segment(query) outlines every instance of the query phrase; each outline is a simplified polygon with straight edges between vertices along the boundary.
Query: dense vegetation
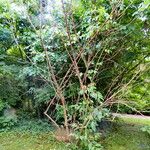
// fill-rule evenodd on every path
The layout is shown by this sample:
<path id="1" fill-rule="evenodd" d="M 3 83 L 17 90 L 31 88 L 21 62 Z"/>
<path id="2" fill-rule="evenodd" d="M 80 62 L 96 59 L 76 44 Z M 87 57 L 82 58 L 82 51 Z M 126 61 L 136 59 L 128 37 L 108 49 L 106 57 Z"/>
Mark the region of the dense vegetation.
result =
<path id="1" fill-rule="evenodd" d="M 71 141 L 70 131 L 76 139 L 76 146 L 82 149 L 101 149 L 99 142 L 99 134 L 95 134 L 99 122 L 105 118 L 111 118 L 111 112 L 136 113 L 150 115 L 150 109 L 150 46 L 149 42 L 150 38 L 150 17 L 150 4 L 149 0 L 88 0 L 68 1 L 62 0 L 56 3 L 55 1 L 17 0 L 10 1 L 0 0 L 0 129 L 10 128 L 16 124 L 20 120 L 37 118 L 50 120 L 55 127 L 65 135 L 65 139 L 60 139 L 63 141 Z M 8 110 L 14 113 L 14 115 L 9 115 Z"/>

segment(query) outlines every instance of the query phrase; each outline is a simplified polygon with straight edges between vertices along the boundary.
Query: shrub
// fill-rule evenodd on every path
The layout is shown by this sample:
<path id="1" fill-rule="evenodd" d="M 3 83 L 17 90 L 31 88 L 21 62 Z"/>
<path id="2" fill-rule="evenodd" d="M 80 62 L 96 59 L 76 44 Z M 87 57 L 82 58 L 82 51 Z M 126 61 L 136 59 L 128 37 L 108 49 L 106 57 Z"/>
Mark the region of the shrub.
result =
<path id="1" fill-rule="evenodd" d="M 1 117 L 0 118 L 0 131 L 8 130 L 11 129 L 15 124 L 16 126 L 17 120 L 17 119 L 9 117 L 3 117 L 5 116 Z"/>

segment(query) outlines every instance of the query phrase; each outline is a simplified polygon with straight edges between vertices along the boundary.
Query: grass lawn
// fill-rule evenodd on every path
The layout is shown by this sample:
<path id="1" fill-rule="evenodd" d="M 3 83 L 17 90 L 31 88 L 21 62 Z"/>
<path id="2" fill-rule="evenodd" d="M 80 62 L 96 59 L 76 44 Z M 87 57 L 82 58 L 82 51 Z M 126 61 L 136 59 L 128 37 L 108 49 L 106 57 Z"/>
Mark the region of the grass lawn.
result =
<path id="1" fill-rule="evenodd" d="M 106 139 L 105 138 L 104 145 L 106 150 L 150 150 L 150 135 L 147 134 L 149 133 L 145 133 L 141 131 L 141 127 L 145 126 L 150 125 L 150 118 L 148 117 L 140 117 L 131 115 L 120 115 L 122 116 L 118 116 L 118 120 L 114 130 L 111 132 L 110 133 Z"/>
<path id="2" fill-rule="evenodd" d="M 36 134 L 30 133 L 17 133 L 13 131 L 11 132 L 6 132 L 0 133 L 0 150 L 65 150 L 65 144 L 63 143 L 56 142 L 53 138 L 51 133 Z"/>
<path id="3" fill-rule="evenodd" d="M 142 132 L 139 127 L 130 125 L 129 124 L 126 124 L 118 126 L 118 128 L 110 133 L 103 143 L 106 150 L 150 150 L 150 135 L 147 134 Z"/>
<path id="4" fill-rule="evenodd" d="M 149 135 L 145 133 L 140 130 L 141 126 L 146 125 L 150 125 L 149 121 L 147 119 L 139 118 L 135 118 L 135 119 L 127 117 L 121 117 L 120 121 L 115 126 L 110 133 L 108 133 L 105 139 L 101 140 L 104 147 L 104 150 L 150 150 L 150 135 Z M 62 143 L 58 142 L 53 138 L 52 133 L 53 132 L 49 132 L 33 133 L 28 131 L 26 132 L 10 131 L 8 132 L 1 132 L 0 135 L 0 150 L 71 150 L 66 146 L 67 144 L 66 143 Z"/>
<path id="5" fill-rule="evenodd" d="M 150 117 L 146 116 L 134 115 L 129 115 L 123 114 L 121 115 L 116 115 L 119 119 L 119 120 L 124 122 L 128 124 L 131 124 L 136 125 L 134 124 L 139 125 L 150 125 Z"/>
<path id="6" fill-rule="evenodd" d="M 140 118 L 141 119 L 137 118 L 132 118 L 123 117 L 121 118 L 122 120 L 123 121 L 127 123 L 130 124 L 145 125 L 150 125 L 150 119 L 146 119 Z"/>

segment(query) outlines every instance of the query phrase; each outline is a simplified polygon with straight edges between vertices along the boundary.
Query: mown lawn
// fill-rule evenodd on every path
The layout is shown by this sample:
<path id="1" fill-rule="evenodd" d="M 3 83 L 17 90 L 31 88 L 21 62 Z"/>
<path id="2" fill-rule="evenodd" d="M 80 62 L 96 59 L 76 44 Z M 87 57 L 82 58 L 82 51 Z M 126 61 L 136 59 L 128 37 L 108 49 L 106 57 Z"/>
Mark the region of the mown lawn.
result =
<path id="1" fill-rule="evenodd" d="M 136 115 L 131 115 L 121 114 L 123 115 L 119 114 L 121 115 L 114 115 L 116 116 L 120 119 L 119 120 L 123 122 L 128 124 L 139 125 L 150 125 L 150 117 L 146 116 Z"/>
<path id="2" fill-rule="evenodd" d="M 146 117 L 138 116 L 140 117 L 136 116 L 130 115 L 132 116 L 126 115 L 122 115 L 118 117 L 117 123 L 115 127 L 111 133 L 110 131 L 110 133 L 106 139 L 105 138 L 104 145 L 106 150 L 150 150 L 150 135 L 147 133 L 142 132 L 141 129 L 144 126 L 150 126 L 150 118 Z"/>
<path id="3" fill-rule="evenodd" d="M 103 143 L 106 150 L 150 150 L 150 135 L 149 135 L 145 133 L 140 130 L 140 127 L 135 126 L 127 124 L 123 124 L 125 125 L 118 125 L 118 128 L 110 133 Z"/>
<path id="4" fill-rule="evenodd" d="M 141 131 L 141 127 L 144 125 L 150 125 L 148 120 L 147 119 L 139 118 L 134 119 L 128 118 L 121 118 L 121 120 L 115 126 L 107 135 L 106 137 L 101 140 L 104 147 L 104 150 L 150 150 L 150 135 L 147 134 Z M 67 146 L 67 144 L 58 142 L 54 139 L 52 132 L 45 132 L 47 133 L 42 132 L 37 134 L 38 133 L 26 132 L 11 131 L 7 132 L 1 132 L 0 135 L 0 150 L 70 150 Z"/>
<path id="5" fill-rule="evenodd" d="M 35 134 L 27 132 L 28 133 L 17 133 L 13 131 L 11 132 L 6 132 L 0 133 L 0 150 L 66 150 L 65 145 L 64 143 L 60 143 L 54 140 L 54 139 L 51 133 L 45 133 Z"/>

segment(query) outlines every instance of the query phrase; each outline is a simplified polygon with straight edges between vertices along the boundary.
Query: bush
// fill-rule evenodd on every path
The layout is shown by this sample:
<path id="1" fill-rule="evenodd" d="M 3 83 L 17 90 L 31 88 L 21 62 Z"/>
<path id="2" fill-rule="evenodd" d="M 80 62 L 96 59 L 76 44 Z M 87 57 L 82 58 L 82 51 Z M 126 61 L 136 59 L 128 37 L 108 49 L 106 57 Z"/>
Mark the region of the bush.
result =
<path id="1" fill-rule="evenodd" d="M 50 125 L 46 120 L 30 119 L 21 119 L 16 125 L 14 129 L 15 131 L 24 132 L 29 132 L 35 134 L 35 133 L 48 132 L 52 131 L 52 127 Z"/>
<path id="2" fill-rule="evenodd" d="M 17 119 L 9 117 L 5 117 L 3 116 L 1 117 L 0 118 L 0 131 L 8 130 L 11 129 L 15 124 L 16 126 L 17 120 Z"/>
<path id="3" fill-rule="evenodd" d="M 5 104 L 0 98 L 0 115 L 1 115 L 3 110 L 5 106 Z"/>

